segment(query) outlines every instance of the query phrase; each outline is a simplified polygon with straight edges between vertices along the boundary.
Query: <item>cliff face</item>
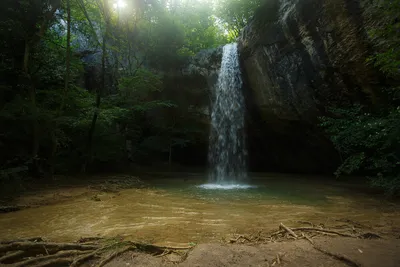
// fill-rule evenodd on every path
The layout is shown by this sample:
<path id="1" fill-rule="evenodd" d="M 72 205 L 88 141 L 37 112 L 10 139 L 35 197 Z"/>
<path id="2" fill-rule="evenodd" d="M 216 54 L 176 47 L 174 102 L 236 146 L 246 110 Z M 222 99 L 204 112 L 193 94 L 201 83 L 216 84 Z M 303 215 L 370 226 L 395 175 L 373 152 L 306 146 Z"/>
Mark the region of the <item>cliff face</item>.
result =
<path id="1" fill-rule="evenodd" d="M 380 81 L 379 74 L 365 62 L 373 49 L 366 33 L 373 25 L 371 0 L 268 0 L 256 13 L 253 19 L 244 30 L 239 40 L 239 46 L 243 71 L 247 83 L 245 89 L 247 95 L 249 111 L 249 131 L 250 153 L 254 158 L 249 162 L 258 163 L 267 162 L 272 169 L 291 171 L 313 171 L 330 170 L 336 165 L 337 154 L 317 127 L 318 117 L 324 114 L 328 106 L 338 103 L 345 103 L 369 101 L 377 101 L 377 91 Z"/>

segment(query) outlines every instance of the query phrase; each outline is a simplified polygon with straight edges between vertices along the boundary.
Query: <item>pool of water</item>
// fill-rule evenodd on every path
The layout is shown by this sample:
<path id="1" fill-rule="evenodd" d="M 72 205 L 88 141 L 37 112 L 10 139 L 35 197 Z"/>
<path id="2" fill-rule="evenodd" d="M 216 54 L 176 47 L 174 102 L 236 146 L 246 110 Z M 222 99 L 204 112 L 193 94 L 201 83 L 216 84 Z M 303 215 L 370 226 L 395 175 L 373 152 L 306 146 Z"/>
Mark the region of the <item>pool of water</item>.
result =
<path id="1" fill-rule="evenodd" d="M 270 231 L 276 229 L 281 222 L 291 226 L 299 225 L 299 221 L 306 221 L 328 225 L 342 224 L 346 220 L 356 221 L 383 233 L 397 231 L 400 224 L 400 210 L 398 205 L 368 195 L 352 187 L 348 187 L 331 180 L 311 179 L 286 175 L 265 175 L 253 176 L 243 187 L 221 188 L 206 186 L 204 176 L 193 174 L 177 174 L 147 180 L 150 184 L 150 188 L 124 190 L 117 194 L 102 193 L 98 195 L 101 201 L 96 201 L 88 196 L 81 196 L 59 204 L 38 207 L 7 214 L 0 214 L 0 239 L 11 239 L 25 237 L 41 236 L 58 241 L 74 241 L 82 237 L 123 235 L 129 239 L 160 244 L 181 244 L 218 241 L 234 233 L 249 233 L 261 231 Z"/>

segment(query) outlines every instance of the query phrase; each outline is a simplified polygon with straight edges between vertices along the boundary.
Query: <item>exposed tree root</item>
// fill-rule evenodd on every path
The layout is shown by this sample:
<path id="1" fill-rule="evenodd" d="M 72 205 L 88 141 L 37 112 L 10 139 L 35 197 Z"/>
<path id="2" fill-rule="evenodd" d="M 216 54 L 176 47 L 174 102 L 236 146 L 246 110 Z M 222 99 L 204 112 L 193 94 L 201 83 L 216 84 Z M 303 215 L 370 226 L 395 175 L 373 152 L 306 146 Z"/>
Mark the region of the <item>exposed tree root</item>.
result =
<path id="1" fill-rule="evenodd" d="M 346 237 L 356 238 L 362 236 L 351 235 L 353 234 L 348 234 L 332 230 L 310 227 L 306 227 L 290 228 L 286 226 L 282 224 L 281 223 L 280 228 L 284 230 L 281 230 L 273 233 L 269 236 L 270 238 L 280 236 L 286 233 L 288 233 L 291 237 L 295 239 L 299 238 L 299 236 L 294 232 L 299 231 L 302 233 L 303 231 L 310 232 L 316 232 L 320 234 L 324 234 L 341 236 Z"/>
<path id="2" fill-rule="evenodd" d="M 131 250 L 135 250 L 136 248 L 137 247 L 129 246 L 127 247 L 126 247 L 117 251 L 112 252 L 111 254 L 103 258 L 97 266 L 97 267 L 101 267 L 105 265 L 113 259 L 118 256 L 126 252 Z"/>
<path id="3" fill-rule="evenodd" d="M 71 258 L 63 258 L 53 259 L 43 262 L 37 264 L 30 267 L 48 267 L 65 266 L 66 264 L 70 264 L 73 260 L 72 256 Z"/>
<path id="4" fill-rule="evenodd" d="M 0 253 L 4 252 L 20 250 L 27 251 L 25 250 L 33 251 L 38 254 L 41 253 L 43 254 L 48 252 L 53 253 L 64 250 L 92 250 L 98 248 L 98 246 L 92 245 L 84 245 L 73 243 L 58 243 L 38 242 L 16 242 L 0 246 Z"/>
<path id="5" fill-rule="evenodd" d="M 101 250 L 101 248 L 94 251 L 76 258 L 74 259 L 73 260 L 70 266 L 71 267 L 77 267 L 83 263 L 95 257 L 98 257 L 101 253 L 102 248 Z"/>
<path id="6" fill-rule="evenodd" d="M 327 229 L 312 227 L 306 227 L 290 228 L 281 223 L 279 227 L 280 230 L 272 233 L 265 237 L 261 237 L 259 236 L 250 240 L 242 235 L 239 236 L 235 239 L 231 239 L 229 243 L 234 243 L 240 240 L 242 241 L 246 240 L 253 243 L 262 240 L 269 242 L 282 241 L 290 239 L 306 239 L 317 250 L 331 257 L 341 261 L 345 263 L 350 266 L 356 267 L 361 266 L 360 264 L 343 255 L 335 254 L 325 250 L 315 245 L 314 240 L 313 242 L 312 237 L 323 234 L 346 237 L 355 238 L 380 238 L 378 235 L 370 233 L 366 233 L 358 235 L 354 235 Z M 280 263 L 281 259 L 278 255 L 272 262 L 272 266 Z M 307 234 L 304 232 L 313 233 L 313 236 Z M 310 223 L 308 224 L 315 225 Z"/>
<path id="7" fill-rule="evenodd" d="M 40 238 L 29 239 L 3 242 L 0 246 L 0 264 L 11 264 L 16 267 L 25 266 L 32 266 L 36 267 L 49 266 L 57 266 L 64 264 L 74 267 L 80 266 L 86 262 L 93 259 L 99 261 L 98 266 L 103 266 L 116 257 L 130 250 L 135 250 L 156 255 L 160 255 L 164 256 L 173 251 L 188 251 L 193 247 L 170 247 L 160 246 L 128 241 L 124 241 L 120 238 L 116 239 L 109 239 L 89 238 L 81 239 L 76 243 L 59 243 L 45 242 Z"/>
<path id="8" fill-rule="evenodd" d="M 76 243 L 61 243 L 45 242 L 41 237 L 22 239 L 23 240 L 5 241 L 0 243 L 0 264 L 12 264 L 12 266 L 30 266 L 37 267 L 58 266 L 63 264 L 73 267 L 79 267 L 89 261 L 95 266 L 102 267 L 115 258 L 128 251 L 138 251 L 151 254 L 155 256 L 163 257 L 171 253 L 176 253 L 180 255 L 184 255 L 180 261 L 184 261 L 193 246 L 181 247 L 177 247 L 159 246 L 130 241 L 125 241 L 121 238 L 110 239 L 94 238 L 82 238 Z M 317 250 L 323 253 L 341 261 L 351 266 L 361 266 L 344 255 L 333 254 L 316 246 L 312 238 L 316 236 L 325 234 L 345 237 L 358 238 L 380 238 L 377 234 L 367 233 L 355 235 L 337 231 L 314 227 L 305 227 L 291 228 L 281 223 L 279 226 L 280 230 L 276 232 L 268 234 L 262 234 L 261 231 L 250 236 L 240 235 L 235 238 L 230 240 L 231 243 L 260 243 L 282 241 L 292 239 L 306 239 Z M 271 265 L 280 264 L 284 255 L 277 255 Z"/>
<path id="9" fill-rule="evenodd" d="M 0 263 L 7 263 L 11 262 L 11 263 L 15 260 L 21 258 L 26 253 L 23 251 L 15 251 L 5 254 L 4 256 L 0 257 Z"/>
<path id="10" fill-rule="evenodd" d="M 11 240 L 5 241 L 1 241 L 0 244 L 1 245 L 9 244 L 17 242 L 44 242 L 44 240 L 40 237 L 35 237 L 31 238 L 23 239 Z"/>
<path id="11" fill-rule="evenodd" d="M 43 263 L 54 260 L 62 258 L 70 257 L 85 254 L 89 253 L 87 251 L 71 250 L 67 251 L 61 251 L 57 253 L 52 255 L 42 256 L 31 258 L 18 263 L 13 266 L 17 267 L 28 266 L 32 266 L 35 264 L 39 263 Z"/>
<path id="12" fill-rule="evenodd" d="M 85 244 L 94 242 L 104 239 L 100 237 L 87 237 L 85 238 L 81 238 L 78 240 L 78 244 L 79 243 Z"/>
<path id="13" fill-rule="evenodd" d="M 352 237 L 352 238 L 356 237 L 356 236 L 349 234 L 339 232 L 331 230 L 322 229 L 309 227 L 301 227 L 299 228 L 292 228 L 293 231 L 314 231 L 324 233 L 328 233 L 337 235 L 345 237 Z"/>

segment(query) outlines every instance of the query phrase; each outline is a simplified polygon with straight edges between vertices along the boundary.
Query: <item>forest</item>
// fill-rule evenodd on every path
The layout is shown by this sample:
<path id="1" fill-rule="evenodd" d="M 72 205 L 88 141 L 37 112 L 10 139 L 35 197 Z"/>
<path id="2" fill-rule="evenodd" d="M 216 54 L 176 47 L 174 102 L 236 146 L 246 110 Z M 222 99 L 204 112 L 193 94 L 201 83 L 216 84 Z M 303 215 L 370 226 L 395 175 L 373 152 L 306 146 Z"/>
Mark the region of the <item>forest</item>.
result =
<path id="1" fill-rule="evenodd" d="M 2 16 L 1 31 L 1 135 L 1 179 L 13 179 L 25 176 L 50 177 L 55 173 L 67 173 L 94 171 L 106 163 L 108 170 L 117 170 L 131 164 L 143 164 L 173 161 L 172 150 L 176 147 L 182 148 L 188 144 L 207 139 L 199 129 L 204 120 L 196 107 L 184 99 L 188 97 L 196 98 L 196 92 L 185 92 L 186 88 L 174 88 L 174 78 L 188 59 L 203 49 L 217 47 L 234 39 L 251 16 L 260 1 L 159 1 L 155 0 L 143 1 L 48 1 L 34 0 L 20 1 L 8 0 L 1 3 Z"/>

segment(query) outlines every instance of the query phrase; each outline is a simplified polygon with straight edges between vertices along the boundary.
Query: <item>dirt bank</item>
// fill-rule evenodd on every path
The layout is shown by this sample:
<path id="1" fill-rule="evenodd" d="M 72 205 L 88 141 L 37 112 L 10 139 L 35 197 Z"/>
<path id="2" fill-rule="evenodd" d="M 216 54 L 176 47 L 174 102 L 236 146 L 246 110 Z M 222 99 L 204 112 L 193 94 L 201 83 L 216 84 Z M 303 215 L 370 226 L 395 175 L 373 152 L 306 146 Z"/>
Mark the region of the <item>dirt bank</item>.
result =
<path id="1" fill-rule="evenodd" d="M 400 239 L 392 236 L 383 237 L 369 231 L 359 230 L 346 230 L 328 229 L 318 226 L 290 228 L 281 223 L 278 231 L 265 234 L 233 236 L 225 242 L 217 243 L 193 244 L 183 247 L 165 247 L 130 241 L 125 241 L 121 236 L 112 239 L 94 238 L 82 238 L 76 243 L 59 243 L 49 242 L 39 238 L 32 238 L 25 240 L 4 241 L 0 243 L 0 266 L 30 266 L 34 267 L 55 266 L 102 266 L 117 267 L 121 266 L 166 267 L 172 266 L 189 267 L 250 266 L 357 266 L 371 266 L 392 267 L 399 266 L 400 260 Z"/>
<path id="2" fill-rule="evenodd" d="M 252 266 L 262 267 L 277 266 L 325 266 L 340 267 L 344 266 L 387 267 L 395 267 L 400 265 L 400 239 L 358 239 L 343 237 L 321 237 L 312 238 L 312 243 L 305 239 L 301 239 L 290 241 L 274 242 L 259 244 L 223 244 L 219 243 L 201 244 L 187 250 L 150 247 L 139 247 L 135 249 L 125 249 L 123 245 L 114 247 L 101 256 L 102 252 L 99 248 L 94 253 L 88 250 L 96 247 L 89 244 L 75 246 L 75 244 L 62 244 L 56 245 L 65 250 L 53 254 L 56 244 L 48 243 L 42 247 L 47 247 L 45 254 L 23 259 L 21 262 L 15 262 L 5 259 L 7 257 L 11 258 L 21 252 L 26 243 L 20 242 L 15 250 L 0 256 L 0 266 L 32 266 L 36 267 L 49 266 L 93 266 L 124 267 L 128 266 L 157 267 L 170 267 L 174 266 L 185 267 L 216 267 L 231 266 L 235 267 Z M 40 242 L 30 248 L 31 250 L 40 248 L 42 246 Z M 0 252 L 5 248 L 8 244 L 1 244 Z"/>
<path id="3" fill-rule="evenodd" d="M 382 240 L 365 240 L 340 237 L 334 238 L 320 237 L 313 240 L 315 247 L 305 240 L 288 241 L 257 245 L 250 245 L 236 244 L 232 245 L 220 244 L 202 244 L 197 246 L 190 252 L 185 260 L 177 265 L 173 261 L 179 261 L 180 257 L 173 254 L 163 257 L 156 257 L 141 253 L 133 252 L 128 252 L 113 260 L 104 266 L 115 267 L 132 266 L 155 267 L 163 266 L 198 267 L 210 267 L 235 266 L 239 267 L 248 266 L 289 266 L 297 266 L 301 267 L 310 266 L 326 266 L 339 267 L 346 266 L 385 267 L 392 267 L 399 266 L 400 262 L 400 240 L 396 239 Z"/>

